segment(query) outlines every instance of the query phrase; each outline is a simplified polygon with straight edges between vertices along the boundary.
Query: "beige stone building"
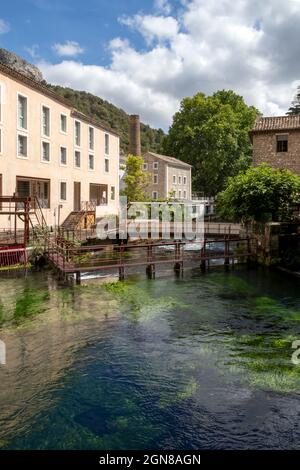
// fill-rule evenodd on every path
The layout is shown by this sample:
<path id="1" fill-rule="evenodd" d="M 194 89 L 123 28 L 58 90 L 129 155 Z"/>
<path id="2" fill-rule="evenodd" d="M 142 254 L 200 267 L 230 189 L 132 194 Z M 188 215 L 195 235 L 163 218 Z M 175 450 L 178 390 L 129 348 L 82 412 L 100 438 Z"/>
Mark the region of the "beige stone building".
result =
<path id="1" fill-rule="evenodd" d="M 148 152 L 143 155 L 144 162 L 143 169 L 149 173 L 150 183 L 147 189 L 148 196 L 154 199 L 165 199 L 171 196 L 180 200 L 191 200 L 192 196 L 191 177 L 192 166 L 182 161 L 172 157 L 158 154 L 152 152 Z"/>
<path id="2" fill-rule="evenodd" d="M 15 193 L 21 197 L 36 196 L 41 204 L 48 226 L 58 224 L 58 213 L 62 222 L 73 211 L 80 211 L 83 203 L 90 202 L 97 207 L 97 216 L 117 212 L 119 197 L 119 135 L 77 111 L 68 101 L 51 91 L 47 86 L 24 75 L 1 63 L 0 66 L 0 195 L 11 196 Z M 7 228 L 10 222 L 4 215 L 0 220 L 1 226 Z"/>
<path id="3" fill-rule="evenodd" d="M 259 117 L 250 133 L 250 135 L 253 145 L 253 161 L 254 165 L 258 165 L 264 162 L 274 167 L 288 169 L 300 175 L 300 116 L 284 116 L 282 117 Z"/>

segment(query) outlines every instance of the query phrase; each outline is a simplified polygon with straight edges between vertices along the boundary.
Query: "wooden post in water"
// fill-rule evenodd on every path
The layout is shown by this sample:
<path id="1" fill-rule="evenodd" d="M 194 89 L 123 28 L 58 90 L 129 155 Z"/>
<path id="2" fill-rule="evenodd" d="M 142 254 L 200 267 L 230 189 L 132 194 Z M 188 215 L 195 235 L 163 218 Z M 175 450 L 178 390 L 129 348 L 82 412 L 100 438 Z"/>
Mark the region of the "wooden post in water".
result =
<path id="1" fill-rule="evenodd" d="M 125 279 L 125 270 L 124 266 L 120 266 L 119 269 L 119 280 L 122 281 Z"/>
<path id="2" fill-rule="evenodd" d="M 226 268 L 228 268 L 230 264 L 230 259 L 229 254 L 230 250 L 229 245 L 230 242 L 228 237 L 227 239 L 226 235 L 224 239 L 225 247 L 224 255 L 225 257 L 224 264 Z"/>
<path id="3" fill-rule="evenodd" d="M 147 277 L 150 279 L 154 279 L 155 277 L 155 265 L 153 264 L 149 264 L 148 266 L 147 264 L 146 271 Z"/>
<path id="4" fill-rule="evenodd" d="M 200 258 L 201 256 L 200 266 L 201 270 L 205 271 L 206 269 L 206 260 L 204 259 L 206 256 L 206 239 L 204 239 L 204 241 L 202 249 L 200 251 Z"/>
<path id="5" fill-rule="evenodd" d="M 80 272 L 76 272 L 76 285 L 80 285 L 81 283 L 81 276 Z"/>
<path id="6" fill-rule="evenodd" d="M 147 246 L 147 262 L 149 263 L 146 268 L 146 273 L 148 278 L 150 279 L 155 278 L 155 265 L 153 262 L 153 247 L 151 244 Z"/>
<path id="7" fill-rule="evenodd" d="M 180 275 L 181 271 L 183 267 L 183 263 L 181 259 L 181 246 L 179 242 L 176 242 L 175 247 L 175 256 L 174 271 L 177 272 L 175 273 Z"/>

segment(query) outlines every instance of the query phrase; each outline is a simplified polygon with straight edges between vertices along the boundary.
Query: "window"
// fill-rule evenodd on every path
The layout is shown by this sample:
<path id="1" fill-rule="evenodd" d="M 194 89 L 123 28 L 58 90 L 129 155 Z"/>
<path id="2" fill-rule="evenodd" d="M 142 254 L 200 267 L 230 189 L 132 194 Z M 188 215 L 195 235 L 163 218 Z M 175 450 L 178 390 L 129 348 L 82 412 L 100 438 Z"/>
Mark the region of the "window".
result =
<path id="1" fill-rule="evenodd" d="M 42 134 L 45 136 L 49 137 L 50 135 L 50 110 L 48 107 L 44 106 L 42 108 Z"/>
<path id="2" fill-rule="evenodd" d="M 89 155 L 89 170 L 94 170 L 94 155 Z"/>
<path id="3" fill-rule="evenodd" d="M 22 129 L 27 129 L 27 98 L 21 95 L 18 95 L 18 127 Z"/>
<path id="4" fill-rule="evenodd" d="M 111 186 L 111 200 L 115 200 L 115 186 Z"/>
<path id="5" fill-rule="evenodd" d="M 67 131 L 67 116 L 63 114 L 61 114 L 60 119 L 60 128 L 61 132 L 66 133 Z"/>
<path id="6" fill-rule="evenodd" d="M 187 197 L 187 193 L 185 189 L 183 193 L 184 195 L 184 199 L 188 198 Z"/>
<path id="7" fill-rule="evenodd" d="M 105 172 L 107 172 L 108 174 L 109 170 L 109 159 L 105 158 Z"/>
<path id="8" fill-rule="evenodd" d="M 66 165 L 67 163 L 67 149 L 64 147 L 60 147 L 60 164 L 62 165 Z"/>
<path id="9" fill-rule="evenodd" d="M 153 191 L 152 194 L 152 198 L 154 199 L 158 199 L 158 195 L 157 191 Z"/>
<path id="10" fill-rule="evenodd" d="M 94 204 L 98 206 L 101 205 L 107 205 L 108 191 L 108 187 L 107 185 L 95 184 L 90 184 L 90 201 L 96 203 Z"/>
<path id="11" fill-rule="evenodd" d="M 81 144 L 81 123 L 79 121 L 75 121 L 75 144 L 76 146 L 80 146 Z"/>
<path id="12" fill-rule="evenodd" d="M 158 162 L 153 162 L 153 168 L 154 170 L 158 170 Z"/>
<path id="13" fill-rule="evenodd" d="M 285 134 L 281 135 L 277 135 L 277 152 L 280 153 L 284 152 L 288 152 L 288 135 L 284 135 Z"/>
<path id="14" fill-rule="evenodd" d="M 42 161 L 45 162 L 49 162 L 50 160 L 50 144 L 47 142 L 42 142 Z"/>
<path id="15" fill-rule="evenodd" d="M 75 151 L 75 167 L 80 168 L 81 164 L 81 153 L 79 151 Z"/>
<path id="16" fill-rule="evenodd" d="M 176 175 L 173 175 L 173 184 L 176 184 Z"/>
<path id="17" fill-rule="evenodd" d="M 186 185 L 187 179 L 185 175 L 183 178 L 183 184 Z"/>
<path id="18" fill-rule="evenodd" d="M 105 134 L 105 154 L 108 155 L 109 153 L 109 134 Z"/>
<path id="19" fill-rule="evenodd" d="M 27 144 L 27 137 L 23 135 L 18 135 L 18 152 L 17 152 L 19 157 L 21 157 L 25 158 L 28 156 L 27 153 L 27 149 L 28 145 Z"/>
<path id="20" fill-rule="evenodd" d="M 60 182 L 60 200 L 62 201 L 66 201 L 67 199 L 67 183 L 65 182 Z"/>
<path id="21" fill-rule="evenodd" d="M 181 184 L 182 182 L 182 178 L 180 175 L 178 178 L 178 184 Z"/>
<path id="22" fill-rule="evenodd" d="M 153 176 L 153 182 L 154 184 L 158 184 L 158 176 L 159 175 L 155 174 Z"/>
<path id="23" fill-rule="evenodd" d="M 16 188 L 17 186 L 17 193 L 19 197 L 37 197 L 42 208 L 50 208 L 50 180 L 42 180 L 34 178 L 21 178 L 17 177 Z"/>
<path id="24" fill-rule="evenodd" d="M 89 128 L 89 148 L 90 150 L 94 150 L 94 128 L 90 127 Z"/>
<path id="25" fill-rule="evenodd" d="M 181 199 L 181 195 L 182 193 L 180 189 L 178 192 L 178 198 Z"/>
<path id="26" fill-rule="evenodd" d="M 143 166 L 143 170 L 146 171 L 148 170 L 148 163 L 144 163 Z"/>

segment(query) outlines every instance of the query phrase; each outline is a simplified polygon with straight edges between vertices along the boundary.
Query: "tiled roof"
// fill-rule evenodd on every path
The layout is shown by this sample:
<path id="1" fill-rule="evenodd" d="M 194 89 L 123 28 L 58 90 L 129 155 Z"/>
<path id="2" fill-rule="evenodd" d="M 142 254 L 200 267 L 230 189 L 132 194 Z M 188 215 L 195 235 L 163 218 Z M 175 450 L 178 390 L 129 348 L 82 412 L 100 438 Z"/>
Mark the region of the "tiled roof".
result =
<path id="1" fill-rule="evenodd" d="M 93 119 L 86 115 L 78 111 L 71 102 L 53 91 L 43 82 L 39 82 L 17 71 L 5 64 L 0 62 L 0 72 L 20 82 L 54 100 L 67 107 L 71 109 L 71 112 L 73 116 L 83 120 L 101 129 L 119 137 L 119 134 L 114 130 L 103 124 L 97 120 Z"/>
<path id="2" fill-rule="evenodd" d="M 172 166 L 177 166 L 189 168 L 192 168 L 192 166 L 187 163 L 173 157 L 168 156 L 154 153 L 155 152 L 146 152 L 145 156 L 146 155 L 149 155 L 161 160 L 162 160 Z"/>
<path id="3" fill-rule="evenodd" d="M 289 116 L 267 117 L 258 117 L 251 132 L 251 133 L 267 131 L 282 131 L 287 130 L 300 129 L 300 115 L 292 115 L 294 116 Z"/>

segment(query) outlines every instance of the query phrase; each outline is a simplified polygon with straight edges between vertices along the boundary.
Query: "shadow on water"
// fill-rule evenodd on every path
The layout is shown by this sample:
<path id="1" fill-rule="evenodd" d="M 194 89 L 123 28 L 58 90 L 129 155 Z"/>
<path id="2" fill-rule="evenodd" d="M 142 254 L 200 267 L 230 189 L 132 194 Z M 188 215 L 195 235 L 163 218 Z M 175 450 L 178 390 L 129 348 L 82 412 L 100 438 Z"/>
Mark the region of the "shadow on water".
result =
<path id="1" fill-rule="evenodd" d="M 252 448 L 299 448 L 300 368 L 291 363 L 292 342 L 300 337 L 300 313 L 299 282 L 274 272 L 236 269 L 232 271 L 214 270 L 203 276 L 195 269 L 181 279 L 165 277 L 150 281 L 136 276 L 125 282 L 94 283 L 84 286 L 63 287 L 48 273 L 31 274 L 25 279 L 5 279 L 0 281 L 0 337 L 7 345 L 7 365 L 0 368 L 0 448 L 94 449 L 155 449 Z"/>

